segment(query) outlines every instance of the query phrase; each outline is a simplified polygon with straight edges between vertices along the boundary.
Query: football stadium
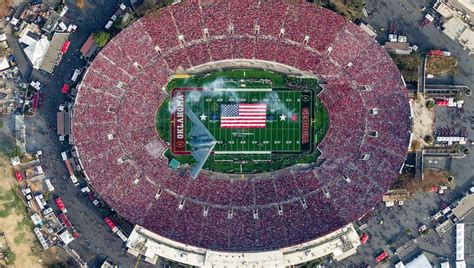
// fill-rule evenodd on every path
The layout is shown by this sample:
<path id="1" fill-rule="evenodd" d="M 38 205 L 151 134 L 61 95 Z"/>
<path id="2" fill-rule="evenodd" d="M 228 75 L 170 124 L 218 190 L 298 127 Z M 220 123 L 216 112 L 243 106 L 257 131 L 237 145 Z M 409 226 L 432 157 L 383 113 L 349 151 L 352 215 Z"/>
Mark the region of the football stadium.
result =
<path id="1" fill-rule="evenodd" d="M 341 259 L 354 253 L 360 241 L 351 223 L 362 216 L 379 202 L 401 171 L 410 143 L 411 116 L 406 86 L 395 64 L 378 43 L 355 24 L 325 8 L 301 1 L 188 1 L 163 8 L 141 18 L 115 36 L 99 53 L 89 67 L 79 87 L 73 114 L 72 131 L 77 152 L 90 185 L 116 212 L 135 226 L 127 242 L 128 252 L 154 263 L 161 257 L 196 266 L 223 267 L 289 266 L 328 255 Z"/>

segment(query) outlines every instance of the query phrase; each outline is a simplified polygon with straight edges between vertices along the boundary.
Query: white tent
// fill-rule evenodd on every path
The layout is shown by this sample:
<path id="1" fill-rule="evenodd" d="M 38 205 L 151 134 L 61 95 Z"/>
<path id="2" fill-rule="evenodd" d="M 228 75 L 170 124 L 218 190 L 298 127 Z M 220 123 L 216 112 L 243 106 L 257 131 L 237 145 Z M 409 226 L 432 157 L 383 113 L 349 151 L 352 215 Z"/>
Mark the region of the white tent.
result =
<path id="1" fill-rule="evenodd" d="M 456 225 L 456 259 L 457 261 L 461 261 L 464 260 L 464 236 L 464 224 L 462 223 Z"/>
<path id="2" fill-rule="evenodd" d="M 406 268 L 431 268 L 433 267 L 424 254 L 421 254 L 412 261 L 405 265 Z"/>
<path id="3" fill-rule="evenodd" d="M 2 71 L 6 70 L 10 68 L 10 65 L 8 59 L 5 57 L 1 57 L 0 60 L 0 71 Z"/>
<path id="4" fill-rule="evenodd" d="M 48 40 L 46 36 L 42 36 L 39 40 L 34 40 L 36 39 L 26 37 L 28 35 L 24 35 L 26 36 L 19 41 L 27 45 L 28 46 L 24 48 L 24 51 L 26 55 L 35 69 L 39 69 L 47 52 L 50 45 L 50 41 Z"/>
<path id="5" fill-rule="evenodd" d="M 395 268 L 405 268 L 405 264 L 404 266 L 403 262 L 399 261 L 401 262 L 399 262 L 395 264 Z"/>
<path id="6" fill-rule="evenodd" d="M 449 262 L 443 262 L 439 265 L 441 265 L 441 268 L 450 268 Z"/>

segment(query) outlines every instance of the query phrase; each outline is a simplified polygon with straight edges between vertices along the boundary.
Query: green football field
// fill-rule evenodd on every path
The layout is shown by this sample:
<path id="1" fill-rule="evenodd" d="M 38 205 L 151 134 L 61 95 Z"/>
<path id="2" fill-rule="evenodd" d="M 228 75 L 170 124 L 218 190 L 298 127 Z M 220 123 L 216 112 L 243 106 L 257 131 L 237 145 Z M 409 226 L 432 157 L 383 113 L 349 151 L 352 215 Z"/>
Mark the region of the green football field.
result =
<path id="1" fill-rule="evenodd" d="M 235 173 L 253 173 L 274 170 L 300 163 L 314 163 L 320 154 L 316 146 L 323 139 L 327 132 L 329 124 L 329 118 L 327 110 L 317 96 L 322 89 L 319 85 L 317 78 L 294 75 L 287 75 L 271 71 L 258 69 L 226 69 L 191 75 L 175 75 L 169 82 L 166 89 L 169 95 L 157 110 L 156 117 L 156 124 L 157 132 L 163 140 L 169 143 L 170 147 L 164 154 L 170 159 L 176 158 L 179 162 L 194 165 L 195 159 L 190 155 L 189 134 L 192 124 L 183 111 L 181 117 L 181 133 L 183 140 L 176 139 L 176 125 L 180 121 L 173 118 L 174 92 L 185 92 L 187 100 L 184 105 L 191 107 L 192 112 L 199 118 L 204 117 L 201 121 L 205 127 L 218 142 L 206 162 L 203 168 L 216 171 Z M 225 104 L 240 103 L 263 103 L 267 104 L 265 128 L 253 129 L 246 128 L 240 129 L 224 129 L 220 127 L 221 106 Z M 296 120 L 291 120 L 292 114 L 296 115 Z M 285 120 L 281 120 L 280 115 L 286 115 Z M 305 108 L 304 123 L 302 113 Z M 306 100 L 303 104 L 302 99 Z"/>
<path id="2" fill-rule="evenodd" d="M 210 91 L 204 91 L 200 89 L 186 89 L 174 89 L 184 91 L 186 105 L 200 118 L 203 124 L 215 138 L 217 142 L 213 153 L 259 153 L 286 152 L 290 153 L 307 151 L 311 149 L 311 140 L 312 96 L 312 92 L 307 92 L 292 90 L 252 89 L 221 89 Z M 221 128 L 220 121 L 221 105 L 231 103 L 265 103 L 267 120 L 264 128 Z M 303 120 L 307 129 L 305 143 L 302 143 L 302 126 Z M 188 119 L 185 124 L 186 134 L 190 131 L 192 124 Z M 304 119 L 302 112 L 305 108 L 305 114 Z M 188 144 L 187 151 L 192 150 Z"/>

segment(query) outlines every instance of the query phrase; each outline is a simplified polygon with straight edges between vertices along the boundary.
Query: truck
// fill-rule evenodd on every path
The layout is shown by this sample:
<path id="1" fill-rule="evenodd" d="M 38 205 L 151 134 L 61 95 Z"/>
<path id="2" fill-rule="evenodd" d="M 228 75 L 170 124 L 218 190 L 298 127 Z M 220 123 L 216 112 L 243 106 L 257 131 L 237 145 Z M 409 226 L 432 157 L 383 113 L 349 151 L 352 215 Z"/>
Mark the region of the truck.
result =
<path id="1" fill-rule="evenodd" d="M 420 27 L 424 27 L 430 24 L 434 21 L 434 17 L 430 14 L 429 13 L 425 15 L 423 19 L 420 23 Z"/>
<path id="2" fill-rule="evenodd" d="M 71 228 L 72 226 L 71 222 L 69 220 L 65 214 L 63 213 L 62 213 L 58 215 L 58 218 L 62 221 L 65 226 Z"/>
<path id="3" fill-rule="evenodd" d="M 81 69 L 75 69 L 75 70 L 71 78 L 72 81 L 75 82 L 77 81 L 77 79 L 81 73 Z"/>
<path id="4" fill-rule="evenodd" d="M 444 50 L 430 50 L 428 53 L 428 55 L 437 56 L 444 56 L 448 57 L 451 56 L 451 52 Z"/>
<path id="5" fill-rule="evenodd" d="M 60 210 L 64 213 L 68 212 L 67 211 L 67 210 L 64 205 L 60 197 L 57 197 L 55 200 L 56 204 Z"/>
<path id="6" fill-rule="evenodd" d="M 363 233 L 363 234 L 360 239 L 361 244 L 364 244 L 368 241 L 369 237 L 366 233 Z"/>
<path id="7" fill-rule="evenodd" d="M 62 88 L 61 91 L 63 94 L 68 94 L 69 92 L 69 85 L 65 83 Z"/>
<path id="8" fill-rule="evenodd" d="M 112 231 L 114 233 L 116 233 L 118 229 L 117 227 L 110 218 L 106 217 L 105 216 L 104 220 L 109 227 Z"/>
<path id="9" fill-rule="evenodd" d="M 384 260 L 388 257 L 388 253 L 385 251 L 384 251 L 376 257 L 376 262 L 378 263 Z"/>
<path id="10" fill-rule="evenodd" d="M 55 189 L 50 180 L 51 179 L 45 179 L 45 183 L 47 187 L 50 192 L 53 192 Z"/>
<path id="11" fill-rule="evenodd" d="M 112 231 L 114 233 L 123 241 L 126 242 L 128 239 L 118 227 L 113 222 L 110 218 L 106 217 L 105 216 L 104 220 Z"/>
<path id="12" fill-rule="evenodd" d="M 23 178 L 23 176 L 21 172 L 22 171 L 16 170 L 15 173 L 16 180 L 19 182 L 21 182 Z"/>

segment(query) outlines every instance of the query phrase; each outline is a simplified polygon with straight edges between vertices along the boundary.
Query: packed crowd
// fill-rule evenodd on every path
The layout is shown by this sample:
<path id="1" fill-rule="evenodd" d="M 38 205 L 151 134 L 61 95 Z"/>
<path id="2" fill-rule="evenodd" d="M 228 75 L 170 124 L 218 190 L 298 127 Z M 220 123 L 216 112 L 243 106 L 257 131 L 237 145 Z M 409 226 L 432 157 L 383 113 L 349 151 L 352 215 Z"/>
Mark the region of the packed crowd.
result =
<path id="1" fill-rule="evenodd" d="M 218 250 L 241 251 L 270 249 L 301 243 L 328 233 L 359 217 L 377 202 L 393 181 L 403 162 L 407 151 L 410 124 L 407 92 L 397 68 L 377 43 L 356 26 L 335 13 L 311 4 L 289 4 L 283 1 L 230 0 L 198 4 L 192 1 L 162 9 L 139 20 L 117 35 L 98 55 L 88 70 L 80 87 L 74 110 L 73 133 L 82 163 L 93 187 L 111 207 L 133 223 L 138 223 L 162 235 L 184 243 Z M 163 155 L 166 146 L 155 131 L 155 112 L 168 96 L 163 89 L 172 73 L 208 62 L 238 58 L 280 62 L 317 75 L 325 88 L 320 97 L 330 113 L 330 130 L 319 147 L 322 153 L 320 166 L 303 170 L 287 169 L 242 180 L 230 178 L 225 174 L 203 172 L 193 181 L 187 173 L 181 174 L 168 168 L 168 161 Z M 368 112 L 375 108 L 379 111 L 376 115 Z"/>

